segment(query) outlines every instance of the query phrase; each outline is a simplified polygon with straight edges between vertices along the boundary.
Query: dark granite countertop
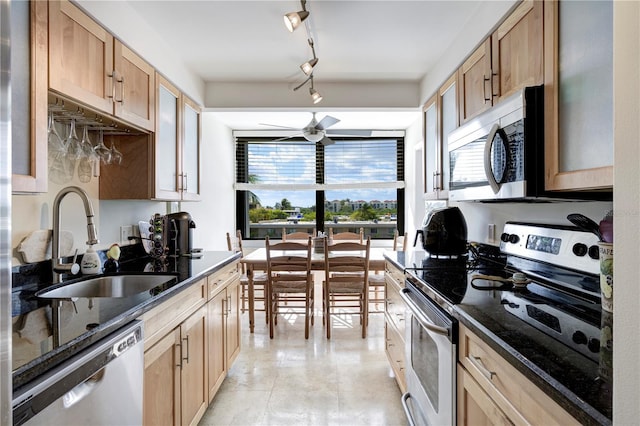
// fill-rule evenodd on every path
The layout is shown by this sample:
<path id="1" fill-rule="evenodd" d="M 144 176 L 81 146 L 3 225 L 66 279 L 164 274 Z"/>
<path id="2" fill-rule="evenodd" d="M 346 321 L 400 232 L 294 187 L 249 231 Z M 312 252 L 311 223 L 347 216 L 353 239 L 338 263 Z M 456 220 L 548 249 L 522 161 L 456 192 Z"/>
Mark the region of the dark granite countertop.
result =
<path id="1" fill-rule="evenodd" d="M 495 290 L 488 292 L 469 288 L 465 294 L 462 302 L 453 306 L 452 315 L 479 337 L 514 367 L 583 424 L 611 424 L 612 412 L 611 375 L 611 348 L 600 349 L 599 362 L 586 357 L 508 312 L 501 300 L 501 291 Z M 398 268 L 405 269 L 418 266 L 427 253 L 417 250 L 408 252 L 385 252 L 385 258 Z M 612 328 L 612 316 L 603 311 L 602 316 L 602 331 L 608 334 Z"/>
<path id="2" fill-rule="evenodd" d="M 87 347 L 139 317 L 145 312 L 162 303 L 201 279 L 215 272 L 224 266 L 240 258 L 240 253 L 221 252 L 204 252 L 200 258 L 170 258 L 161 263 L 147 257 L 140 257 L 120 263 L 119 274 L 159 274 L 167 276 L 167 283 L 148 291 L 126 298 L 80 298 L 72 302 L 63 302 L 62 315 L 62 334 L 60 347 L 53 349 L 50 344 L 51 338 L 42 340 L 23 338 L 16 330 L 21 321 L 26 321 L 29 314 L 39 311 L 48 312 L 49 301 L 34 297 L 35 292 L 51 285 L 51 281 L 47 282 L 24 278 L 25 274 L 21 275 L 14 272 L 13 301 L 14 330 L 13 349 L 14 364 L 13 379 L 13 389 L 15 390 L 67 359 L 78 351 Z"/>

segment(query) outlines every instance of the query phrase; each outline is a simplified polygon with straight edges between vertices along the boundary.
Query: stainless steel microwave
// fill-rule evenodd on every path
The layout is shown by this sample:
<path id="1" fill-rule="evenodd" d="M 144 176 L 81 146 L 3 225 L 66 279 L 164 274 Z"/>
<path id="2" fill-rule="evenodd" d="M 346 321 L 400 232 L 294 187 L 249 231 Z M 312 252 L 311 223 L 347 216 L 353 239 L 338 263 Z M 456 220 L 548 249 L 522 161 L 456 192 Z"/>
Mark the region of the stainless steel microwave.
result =
<path id="1" fill-rule="evenodd" d="M 534 198 L 546 195 L 544 189 L 544 115 L 543 86 L 525 88 L 510 96 L 449 134 L 448 141 L 450 165 L 449 200 L 456 201 L 508 200 Z"/>

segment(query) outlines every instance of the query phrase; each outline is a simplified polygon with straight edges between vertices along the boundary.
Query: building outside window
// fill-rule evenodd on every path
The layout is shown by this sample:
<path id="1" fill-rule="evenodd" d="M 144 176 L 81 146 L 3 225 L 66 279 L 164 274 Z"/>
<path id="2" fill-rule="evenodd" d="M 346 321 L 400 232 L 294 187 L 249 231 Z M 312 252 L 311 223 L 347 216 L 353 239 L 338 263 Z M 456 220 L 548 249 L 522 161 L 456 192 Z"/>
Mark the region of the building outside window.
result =
<path id="1" fill-rule="evenodd" d="M 237 137 L 236 142 L 236 171 L 237 227 L 242 230 L 244 238 L 262 239 L 266 236 L 280 238 L 283 232 L 289 233 L 295 231 L 314 232 L 323 231 L 328 233 L 330 227 L 336 232 L 364 230 L 366 236 L 383 239 L 392 238 L 394 231 L 404 232 L 404 169 L 404 140 L 401 136 L 388 137 L 352 138 L 333 138 L 334 144 L 324 145 L 299 139 L 274 140 L 270 138 Z"/>

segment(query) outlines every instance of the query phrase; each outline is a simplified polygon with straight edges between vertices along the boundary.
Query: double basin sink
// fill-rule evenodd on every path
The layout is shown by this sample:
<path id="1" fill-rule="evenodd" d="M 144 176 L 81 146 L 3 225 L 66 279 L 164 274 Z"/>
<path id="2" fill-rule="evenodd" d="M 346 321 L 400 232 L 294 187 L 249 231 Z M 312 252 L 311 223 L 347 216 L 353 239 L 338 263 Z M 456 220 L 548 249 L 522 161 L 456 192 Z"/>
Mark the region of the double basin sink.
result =
<path id="1" fill-rule="evenodd" d="M 122 275 L 112 275 L 96 276 L 38 291 L 35 295 L 40 298 L 51 299 L 98 298 L 126 298 L 144 292 L 150 291 L 154 293 L 158 293 L 163 290 L 167 284 L 175 282 L 176 277 L 172 275 L 128 274 Z"/>

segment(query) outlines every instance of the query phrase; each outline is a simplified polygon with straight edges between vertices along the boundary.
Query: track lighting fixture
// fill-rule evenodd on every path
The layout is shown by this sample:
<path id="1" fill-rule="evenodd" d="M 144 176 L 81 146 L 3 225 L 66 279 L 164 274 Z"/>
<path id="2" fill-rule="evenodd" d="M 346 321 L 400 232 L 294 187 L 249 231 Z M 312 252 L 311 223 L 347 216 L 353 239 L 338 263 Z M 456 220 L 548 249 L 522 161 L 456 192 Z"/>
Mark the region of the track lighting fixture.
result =
<path id="1" fill-rule="evenodd" d="M 320 102 L 323 98 L 317 90 L 315 90 L 314 85 L 313 79 L 313 75 L 312 73 L 309 77 L 300 84 L 293 89 L 295 92 L 308 82 L 310 81 L 311 83 L 309 90 L 313 103 L 316 104 Z"/>
<path id="2" fill-rule="evenodd" d="M 312 52 L 313 58 L 299 66 L 307 77 L 303 82 L 293 89 L 295 92 L 305 84 L 311 80 L 311 84 L 309 90 L 310 95 L 314 104 L 321 102 L 323 98 L 318 91 L 314 89 L 313 75 L 314 67 L 318 64 L 318 59 L 315 52 L 314 42 L 311 34 L 309 22 L 308 21 L 305 25 L 307 33 L 307 40 Z M 304 20 L 308 18 L 309 13 L 306 9 L 306 0 L 301 0 L 302 11 L 289 13 L 284 16 L 285 25 L 290 32 L 293 32 Z"/>
<path id="3" fill-rule="evenodd" d="M 301 11 L 288 13 L 284 16 L 284 22 L 287 29 L 291 32 L 295 31 L 296 28 L 309 16 L 309 12 L 306 9 L 306 0 L 301 0 L 302 9 Z"/>
<path id="4" fill-rule="evenodd" d="M 300 66 L 301 70 L 308 76 L 313 72 L 313 69 L 318 62 L 318 59 L 315 52 L 313 40 L 309 37 L 308 42 L 311 48 L 313 56 L 314 57 Z"/>

